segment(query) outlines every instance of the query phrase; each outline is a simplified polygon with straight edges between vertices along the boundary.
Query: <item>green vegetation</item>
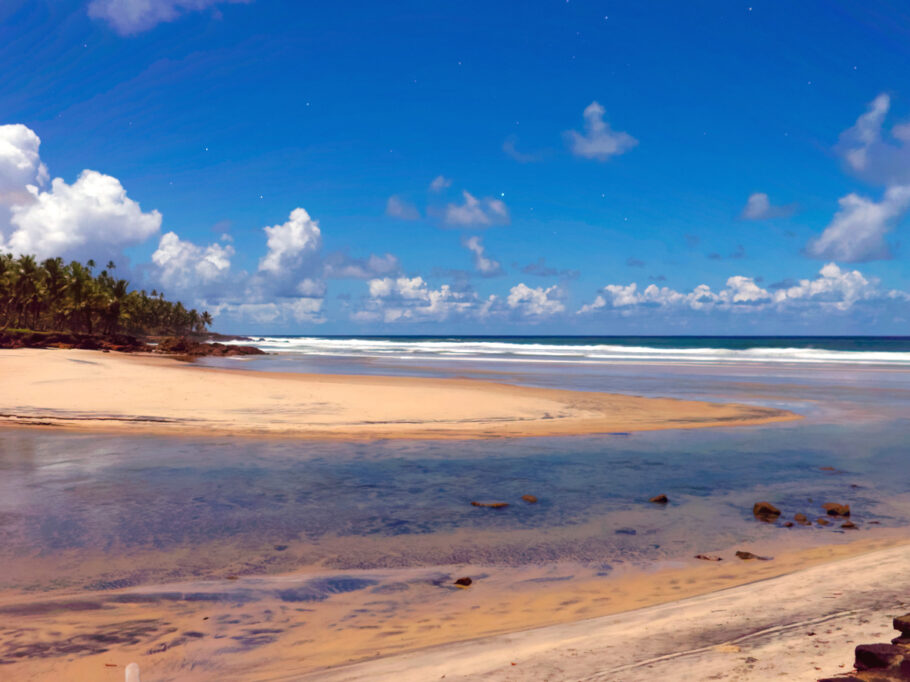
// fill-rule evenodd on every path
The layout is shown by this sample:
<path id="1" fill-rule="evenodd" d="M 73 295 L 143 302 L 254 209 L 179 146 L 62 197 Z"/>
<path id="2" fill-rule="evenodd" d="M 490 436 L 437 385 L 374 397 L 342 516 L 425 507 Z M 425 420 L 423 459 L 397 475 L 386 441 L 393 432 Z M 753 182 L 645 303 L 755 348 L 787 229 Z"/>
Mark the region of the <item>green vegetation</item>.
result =
<path id="1" fill-rule="evenodd" d="M 47 259 L 39 264 L 33 256 L 14 257 L 9 254 L 0 254 L 0 330 L 11 328 L 107 335 L 122 333 L 137 335 L 167 335 L 182 336 L 192 333 L 203 333 L 213 321 L 209 313 L 186 309 L 181 302 L 169 302 L 160 292 L 131 291 L 126 280 L 113 278 L 114 265 L 111 261 L 98 275 L 94 274 L 95 264 L 91 259 L 84 264 L 74 261 L 67 264 L 60 258 Z"/>

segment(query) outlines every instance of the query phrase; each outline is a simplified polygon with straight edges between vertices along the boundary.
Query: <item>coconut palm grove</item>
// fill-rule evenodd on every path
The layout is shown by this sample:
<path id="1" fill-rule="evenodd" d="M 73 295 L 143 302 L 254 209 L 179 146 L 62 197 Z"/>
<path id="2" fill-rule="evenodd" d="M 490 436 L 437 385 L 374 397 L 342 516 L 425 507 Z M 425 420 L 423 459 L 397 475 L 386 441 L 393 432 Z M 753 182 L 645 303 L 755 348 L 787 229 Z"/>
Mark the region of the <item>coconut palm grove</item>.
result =
<path id="1" fill-rule="evenodd" d="M 106 336 L 114 334 L 129 334 L 145 336 L 164 335 L 184 336 L 190 334 L 204 333 L 213 320 L 209 313 L 186 308 L 182 303 L 166 300 L 163 293 L 157 291 L 131 290 L 128 280 L 115 277 L 115 264 L 110 262 L 98 273 L 94 260 L 65 262 L 62 258 L 49 258 L 39 262 L 33 255 L 0 254 L 0 330 L 23 330 L 45 332 L 65 332 Z"/>

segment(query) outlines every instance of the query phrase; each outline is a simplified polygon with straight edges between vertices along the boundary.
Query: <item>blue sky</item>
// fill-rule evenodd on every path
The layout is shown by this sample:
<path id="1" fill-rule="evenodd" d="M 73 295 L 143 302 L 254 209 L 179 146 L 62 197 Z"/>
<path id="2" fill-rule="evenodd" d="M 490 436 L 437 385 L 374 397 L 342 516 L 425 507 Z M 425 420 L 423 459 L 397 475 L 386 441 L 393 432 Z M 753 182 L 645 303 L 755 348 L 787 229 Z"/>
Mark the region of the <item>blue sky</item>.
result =
<path id="1" fill-rule="evenodd" d="M 910 333 L 910 255 L 907 244 L 910 203 L 910 71 L 910 11 L 900 2 L 592 2 L 484 3 L 477 2 L 305 3 L 270 0 L 7 0 L 0 13 L 0 246 L 12 251 L 116 261 L 136 286 L 153 287 L 215 313 L 217 330 L 268 333 Z"/>

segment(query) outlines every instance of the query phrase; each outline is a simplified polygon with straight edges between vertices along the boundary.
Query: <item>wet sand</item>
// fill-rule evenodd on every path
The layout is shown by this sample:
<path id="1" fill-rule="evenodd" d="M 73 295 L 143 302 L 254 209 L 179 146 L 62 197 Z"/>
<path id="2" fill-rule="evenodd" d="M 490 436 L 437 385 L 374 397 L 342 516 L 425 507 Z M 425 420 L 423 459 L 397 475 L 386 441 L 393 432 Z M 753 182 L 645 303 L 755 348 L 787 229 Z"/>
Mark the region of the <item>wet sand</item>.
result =
<path id="1" fill-rule="evenodd" d="M 767 407 L 524 387 L 475 380 L 290 374 L 207 368 L 181 364 L 171 359 L 74 350 L 25 349 L 0 352 L 0 425 L 42 426 L 87 431 L 125 431 L 132 433 L 218 434 L 312 438 L 475 438 L 576 435 L 608 432 L 752 425 L 800 419 L 795 413 Z"/>
<path id="2" fill-rule="evenodd" d="M 483 567 L 441 567 L 435 570 L 365 571 L 336 574 L 314 572 L 181 583 L 69 595 L 0 597 L 0 660 L 16 680 L 120 680 L 127 663 L 138 662 L 146 680 L 243 680 L 372 680 L 485 679 L 538 680 L 544 670 L 550 680 L 702 679 L 699 670 L 706 659 L 734 679 L 752 647 L 786 645 L 831 673 L 850 660 L 851 632 L 830 632 L 817 625 L 882 609 L 897 609 L 910 584 L 904 568 L 910 557 L 905 535 L 882 531 L 858 541 L 778 552 L 771 561 L 741 561 L 725 550 L 722 563 L 687 561 L 655 571 L 630 571 L 610 578 L 571 577 L 577 566 L 529 567 L 522 572 L 485 573 Z M 776 655 L 759 657 L 750 667 L 763 672 L 748 679 L 811 679 L 780 674 L 790 670 Z M 477 578 L 468 590 L 452 586 L 453 578 L 466 570 Z M 670 661 L 674 665 L 655 678 L 653 666 Z M 875 633 L 887 630 L 888 621 L 873 622 Z M 685 656 L 690 667 L 685 675 L 676 673 Z M 775 550 L 768 545 L 749 547 L 766 554 Z M 818 639 L 805 633 L 818 629 Z"/>

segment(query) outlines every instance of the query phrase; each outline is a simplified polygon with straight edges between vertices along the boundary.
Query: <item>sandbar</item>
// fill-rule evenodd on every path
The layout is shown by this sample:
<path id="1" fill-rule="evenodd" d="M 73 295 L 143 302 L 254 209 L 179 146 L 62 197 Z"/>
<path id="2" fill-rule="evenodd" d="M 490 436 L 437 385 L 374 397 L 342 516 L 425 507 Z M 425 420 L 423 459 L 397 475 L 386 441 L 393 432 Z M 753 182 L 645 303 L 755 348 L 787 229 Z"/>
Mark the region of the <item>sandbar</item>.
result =
<path id="1" fill-rule="evenodd" d="M 57 349 L 0 350 L 0 426 L 62 428 L 80 431 L 342 439 L 404 438 L 422 439 L 556 436 L 667 429 L 754 425 L 800 419 L 794 412 L 761 406 L 527 387 L 480 380 L 282 373 L 203 367 L 165 357 Z"/>

